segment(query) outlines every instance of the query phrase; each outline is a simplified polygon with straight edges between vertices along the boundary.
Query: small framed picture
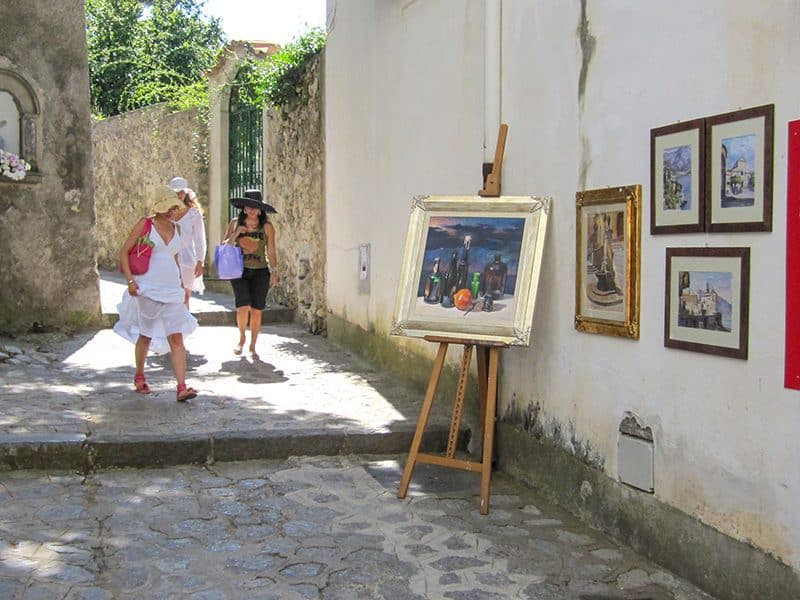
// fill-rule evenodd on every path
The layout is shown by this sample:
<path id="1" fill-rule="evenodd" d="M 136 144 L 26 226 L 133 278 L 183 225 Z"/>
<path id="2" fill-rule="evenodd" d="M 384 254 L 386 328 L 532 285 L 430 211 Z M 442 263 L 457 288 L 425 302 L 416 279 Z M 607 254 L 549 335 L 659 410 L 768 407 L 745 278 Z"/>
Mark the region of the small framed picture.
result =
<path id="1" fill-rule="evenodd" d="M 705 153 L 707 166 L 705 230 L 714 232 L 772 231 L 772 200 L 774 105 L 765 105 L 709 117 L 706 121 Z"/>
<path id="2" fill-rule="evenodd" d="M 665 329 L 664 346 L 741 359 L 748 359 L 749 276 L 750 248 L 666 248 Z"/>
<path id="3" fill-rule="evenodd" d="M 632 185 L 579 192 L 576 195 L 576 301 L 575 328 L 579 331 L 639 339 L 640 253 L 641 224 L 640 219 L 641 185 Z"/>
<path id="4" fill-rule="evenodd" d="M 651 130 L 651 144 L 650 148 L 651 164 L 650 233 L 657 234 L 701 232 L 705 226 L 705 165 L 704 161 L 705 141 L 705 119 L 698 119 L 657 128 Z"/>

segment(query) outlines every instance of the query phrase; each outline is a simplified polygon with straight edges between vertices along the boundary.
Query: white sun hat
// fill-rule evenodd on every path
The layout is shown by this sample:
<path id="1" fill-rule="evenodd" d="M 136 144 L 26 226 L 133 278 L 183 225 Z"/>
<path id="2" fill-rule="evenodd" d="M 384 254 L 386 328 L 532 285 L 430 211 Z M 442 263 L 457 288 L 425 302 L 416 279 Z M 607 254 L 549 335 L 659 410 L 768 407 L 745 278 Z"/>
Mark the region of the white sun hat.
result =
<path id="1" fill-rule="evenodd" d="M 171 178 L 169 185 L 174 192 L 178 192 L 184 189 L 189 187 L 187 182 L 185 178 L 178 176 Z"/>

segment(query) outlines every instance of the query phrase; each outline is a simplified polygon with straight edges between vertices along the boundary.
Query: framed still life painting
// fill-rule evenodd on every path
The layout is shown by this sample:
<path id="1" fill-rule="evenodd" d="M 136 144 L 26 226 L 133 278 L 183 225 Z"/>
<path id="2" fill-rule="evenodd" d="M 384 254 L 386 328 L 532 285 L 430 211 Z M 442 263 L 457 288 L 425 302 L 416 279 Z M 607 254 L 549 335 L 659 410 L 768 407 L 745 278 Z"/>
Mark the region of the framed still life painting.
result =
<path id="1" fill-rule="evenodd" d="M 503 196 L 495 198 L 464 196 L 419 196 L 414 198 L 396 298 L 391 334 L 418 337 L 436 336 L 481 342 L 497 342 L 512 345 L 529 345 L 547 222 L 551 203 L 550 199 L 530 196 Z"/>
<path id="2" fill-rule="evenodd" d="M 774 105 L 766 105 L 713 116 L 706 119 L 706 140 L 705 147 L 707 168 L 706 179 L 706 232 L 772 231 L 772 197 Z"/>
<path id="3" fill-rule="evenodd" d="M 576 193 L 576 303 L 575 328 L 579 331 L 639 339 L 640 258 L 641 230 L 640 217 L 641 185 L 627 186 L 585 191 Z"/>
<path id="4" fill-rule="evenodd" d="M 729 357 L 747 359 L 748 353 L 749 276 L 750 248 L 666 248 L 665 318 L 665 346 Z"/>
<path id="5" fill-rule="evenodd" d="M 702 232 L 704 228 L 705 210 L 705 170 L 704 166 L 705 122 L 704 118 L 657 128 L 651 130 L 651 167 L 650 204 L 651 211 L 650 234 Z"/>

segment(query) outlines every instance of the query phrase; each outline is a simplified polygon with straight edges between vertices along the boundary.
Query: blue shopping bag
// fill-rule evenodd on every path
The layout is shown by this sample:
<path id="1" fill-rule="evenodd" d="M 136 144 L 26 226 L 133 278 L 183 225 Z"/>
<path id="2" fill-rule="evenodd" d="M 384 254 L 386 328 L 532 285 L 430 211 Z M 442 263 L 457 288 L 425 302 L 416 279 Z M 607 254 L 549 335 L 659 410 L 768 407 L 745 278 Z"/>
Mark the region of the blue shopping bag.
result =
<path id="1" fill-rule="evenodd" d="M 243 272 L 243 255 L 240 247 L 228 244 L 216 245 L 214 254 L 217 272 L 219 279 L 236 279 L 241 277 Z"/>

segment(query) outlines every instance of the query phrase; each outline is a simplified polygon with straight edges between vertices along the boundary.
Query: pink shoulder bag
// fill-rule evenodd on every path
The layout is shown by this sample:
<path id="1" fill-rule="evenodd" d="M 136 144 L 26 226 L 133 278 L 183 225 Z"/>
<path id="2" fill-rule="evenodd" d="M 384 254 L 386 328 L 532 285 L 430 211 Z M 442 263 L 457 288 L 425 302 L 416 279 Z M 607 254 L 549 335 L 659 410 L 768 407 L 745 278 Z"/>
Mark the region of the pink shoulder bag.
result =
<path id="1" fill-rule="evenodd" d="M 143 228 L 142 232 L 128 253 L 128 257 L 131 274 L 136 275 L 140 275 L 146 273 L 149 268 L 149 264 L 154 244 L 150 239 L 149 235 L 152 227 L 152 218 L 148 217 Z"/>

